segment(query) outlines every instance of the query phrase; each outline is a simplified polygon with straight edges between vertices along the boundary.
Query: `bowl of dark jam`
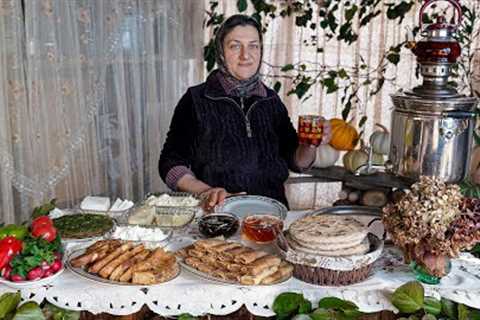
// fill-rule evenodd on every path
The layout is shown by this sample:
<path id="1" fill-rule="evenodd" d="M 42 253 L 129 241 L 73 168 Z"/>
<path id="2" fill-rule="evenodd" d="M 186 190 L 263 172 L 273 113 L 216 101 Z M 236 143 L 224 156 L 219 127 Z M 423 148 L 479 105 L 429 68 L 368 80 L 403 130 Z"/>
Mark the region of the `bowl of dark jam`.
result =
<path id="1" fill-rule="evenodd" d="M 239 219 L 235 215 L 228 213 L 213 213 L 201 217 L 198 223 L 200 233 L 204 236 L 208 238 L 223 236 L 227 238 L 235 234 L 239 228 Z"/>

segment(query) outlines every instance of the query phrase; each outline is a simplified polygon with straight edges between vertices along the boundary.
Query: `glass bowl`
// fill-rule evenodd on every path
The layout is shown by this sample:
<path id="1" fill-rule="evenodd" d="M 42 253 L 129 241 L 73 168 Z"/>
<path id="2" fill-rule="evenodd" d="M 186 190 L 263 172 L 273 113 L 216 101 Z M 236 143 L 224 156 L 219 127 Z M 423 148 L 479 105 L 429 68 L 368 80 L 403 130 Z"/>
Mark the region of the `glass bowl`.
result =
<path id="1" fill-rule="evenodd" d="M 239 221 L 238 217 L 230 213 L 218 212 L 202 216 L 198 221 L 199 232 L 204 236 L 208 238 L 222 236 L 226 238 L 233 236 L 239 228 Z"/>
<path id="2" fill-rule="evenodd" d="M 268 243 L 274 241 L 279 233 L 283 231 L 283 221 L 279 217 L 272 215 L 265 214 L 259 213 L 261 214 L 254 214 L 243 219 L 241 228 L 242 238 L 258 243 Z"/>

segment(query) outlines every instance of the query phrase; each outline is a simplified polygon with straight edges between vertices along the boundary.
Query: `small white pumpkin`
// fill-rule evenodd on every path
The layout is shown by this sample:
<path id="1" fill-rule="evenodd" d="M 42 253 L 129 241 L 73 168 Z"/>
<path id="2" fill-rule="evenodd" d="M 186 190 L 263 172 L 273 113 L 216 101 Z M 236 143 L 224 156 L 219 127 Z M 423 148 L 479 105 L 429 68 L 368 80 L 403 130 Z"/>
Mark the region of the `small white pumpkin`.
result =
<path id="1" fill-rule="evenodd" d="M 368 153 L 362 149 L 357 150 L 353 150 L 346 153 L 343 158 L 343 162 L 345 169 L 351 172 L 355 172 L 359 167 L 368 163 Z M 379 154 L 373 153 L 372 158 L 372 164 L 379 165 L 384 165 L 384 160 L 383 155 Z"/>
<path id="2" fill-rule="evenodd" d="M 323 144 L 325 145 L 320 145 L 317 149 L 316 158 L 313 166 L 315 167 L 322 168 L 333 166 L 339 158 L 340 154 L 340 152 L 328 144 Z"/>
<path id="3" fill-rule="evenodd" d="M 386 127 L 378 123 L 375 125 L 382 129 L 378 130 L 373 133 L 370 137 L 370 145 L 372 146 L 374 153 L 386 155 L 389 153 L 391 137 L 389 132 Z"/>

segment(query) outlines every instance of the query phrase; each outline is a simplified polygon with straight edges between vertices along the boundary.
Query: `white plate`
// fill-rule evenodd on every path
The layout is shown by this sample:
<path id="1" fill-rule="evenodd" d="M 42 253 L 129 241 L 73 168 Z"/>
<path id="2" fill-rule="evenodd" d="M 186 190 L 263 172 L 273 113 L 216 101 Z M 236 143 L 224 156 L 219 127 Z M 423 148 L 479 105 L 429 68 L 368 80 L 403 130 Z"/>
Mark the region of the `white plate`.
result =
<path id="1" fill-rule="evenodd" d="M 63 266 L 58 272 L 46 278 L 38 279 L 40 280 L 28 281 L 14 282 L 3 279 L 0 279 L 0 283 L 12 288 L 18 289 L 31 288 L 36 288 L 50 283 L 62 273 L 65 269 Z"/>
<path id="2" fill-rule="evenodd" d="M 285 220 L 287 213 L 287 208 L 277 200 L 262 196 L 246 195 L 242 195 L 238 196 L 233 196 L 225 199 L 223 204 L 215 206 L 215 212 L 228 212 L 237 216 L 241 219 L 254 214 L 257 215 L 273 215 Z"/>
<path id="3" fill-rule="evenodd" d="M 82 268 L 73 267 L 70 263 L 70 260 L 83 254 L 86 248 L 73 251 L 68 255 L 66 263 L 67 268 L 75 274 L 85 279 L 98 283 L 121 286 L 138 287 L 143 287 L 160 285 L 168 282 L 176 278 L 180 273 L 180 268 L 178 268 L 177 274 L 170 279 L 164 282 L 150 285 L 133 284 L 131 283 L 116 281 L 109 280 L 88 272 Z"/>

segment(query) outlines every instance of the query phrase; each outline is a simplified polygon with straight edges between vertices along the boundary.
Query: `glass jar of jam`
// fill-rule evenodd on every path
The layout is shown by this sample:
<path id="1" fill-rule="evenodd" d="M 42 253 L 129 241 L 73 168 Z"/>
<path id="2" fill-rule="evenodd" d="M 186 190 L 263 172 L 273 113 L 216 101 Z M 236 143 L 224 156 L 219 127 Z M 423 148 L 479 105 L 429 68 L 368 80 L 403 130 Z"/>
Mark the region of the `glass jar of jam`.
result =
<path id="1" fill-rule="evenodd" d="M 213 213 L 204 216 L 199 220 L 198 224 L 199 228 L 199 232 L 203 235 L 208 238 L 214 237 L 223 236 L 227 238 L 235 234 L 239 227 L 239 221 L 237 217 L 229 213 Z"/>
<path id="2" fill-rule="evenodd" d="M 271 215 L 261 215 L 259 214 L 246 217 L 242 223 L 242 230 L 241 228 L 242 237 L 248 240 L 253 241 L 259 243 L 267 243 L 272 241 L 276 239 L 278 233 L 282 232 L 283 228 L 283 221 L 278 217 Z"/>

